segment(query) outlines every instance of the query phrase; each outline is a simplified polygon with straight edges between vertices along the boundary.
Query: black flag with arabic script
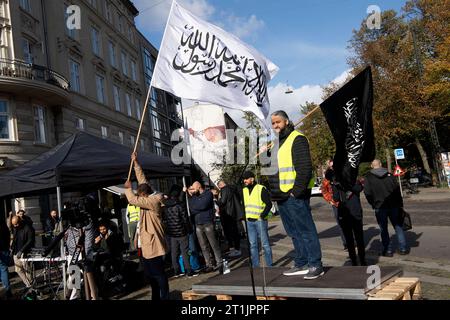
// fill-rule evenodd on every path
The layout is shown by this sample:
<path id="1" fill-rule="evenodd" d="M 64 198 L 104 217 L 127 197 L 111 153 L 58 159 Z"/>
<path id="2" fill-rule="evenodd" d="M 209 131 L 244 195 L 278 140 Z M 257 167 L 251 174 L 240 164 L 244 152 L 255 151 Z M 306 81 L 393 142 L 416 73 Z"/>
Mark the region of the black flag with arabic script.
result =
<path id="1" fill-rule="evenodd" d="M 375 145 L 372 119 L 373 99 L 373 88 L 371 68 L 369 66 L 361 72 L 331 96 L 323 102 L 320 106 L 335 140 L 336 146 L 336 153 L 334 157 L 333 166 L 335 173 L 336 180 L 341 183 L 345 190 L 351 190 L 357 179 L 359 166 L 361 162 L 365 162 L 372 161 L 375 156 Z"/>

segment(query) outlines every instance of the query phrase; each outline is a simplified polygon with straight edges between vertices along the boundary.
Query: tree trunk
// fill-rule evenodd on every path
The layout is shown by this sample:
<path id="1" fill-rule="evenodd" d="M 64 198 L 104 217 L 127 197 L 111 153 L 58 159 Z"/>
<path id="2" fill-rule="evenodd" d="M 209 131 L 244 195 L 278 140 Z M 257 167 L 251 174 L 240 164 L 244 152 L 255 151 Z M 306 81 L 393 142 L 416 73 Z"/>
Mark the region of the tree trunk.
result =
<path id="1" fill-rule="evenodd" d="M 390 172 L 392 172 L 392 168 L 391 164 L 392 160 L 391 155 L 391 151 L 389 147 L 386 147 L 385 150 L 386 155 L 387 169 Z"/>
<path id="2" fill-rule="evenodd" d="M 431 174 L 431 171 L 427 156 L 427 155 L 420 141 L 419 141 L 417 137 L 415 140 L 415 144 L 420 154 L 422 161 L 424 169 L 428 174 Z"/>

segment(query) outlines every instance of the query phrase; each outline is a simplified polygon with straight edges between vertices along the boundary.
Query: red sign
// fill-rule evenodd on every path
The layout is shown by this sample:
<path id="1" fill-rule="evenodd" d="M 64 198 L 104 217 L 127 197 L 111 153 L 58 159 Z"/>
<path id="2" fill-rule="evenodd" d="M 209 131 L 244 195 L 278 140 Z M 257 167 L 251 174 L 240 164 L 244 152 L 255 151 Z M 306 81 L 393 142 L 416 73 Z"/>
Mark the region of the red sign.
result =
<path id="1" fill-rule="evenodd" d="M 394 170 L 394 176 L 401 176 L 405 174 L 405 173 L 402 168 L 398 165 L 397 164 Z"/>

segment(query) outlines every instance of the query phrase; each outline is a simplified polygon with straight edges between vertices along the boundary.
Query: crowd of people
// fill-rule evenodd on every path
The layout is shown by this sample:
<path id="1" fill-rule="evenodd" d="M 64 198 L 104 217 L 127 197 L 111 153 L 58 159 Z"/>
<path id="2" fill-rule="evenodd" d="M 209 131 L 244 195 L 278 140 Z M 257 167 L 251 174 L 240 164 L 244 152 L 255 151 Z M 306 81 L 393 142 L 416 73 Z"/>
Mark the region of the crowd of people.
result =
<path id="1" fill-rule="evenodd" d="M 270 177 L 267 187 L 258 183 L 253 171 L 245 171 L 241 178 L 242 188 L 220 180 L 215 188 L 208 190 L 199 180 L 184 188 L 174 184 L 166 195 L 153 191 L 139 163 L 137 154 L 133 153 L 131 157 L 138 186 L 135 194 L 130 180 L 125 182 L 125 195 L 128 202 L 126 220 L 131 245 L 127 249 L 122 236 L 110 220 L 84 219 L 73 219 L 66 228 L 62 228 L 61 218 L 56 210 L 52 210 L 45 224 L 45 231 L 49 244 L 56 235 L 63 234 L 68 264 L 73 265 L 82 261 L 85 298 L 95 300 L 104 296 L 105 288 L 109 279 L 123 275 L 123 250 L 137 251 L 143 271 L 151 286 L 153 300 L 169 300 L 169 277 L 166 271 L 167 259 L 171 260 L 173 277 L 194 277 L 200 272 L 224 272 L 226 259 L 242 256 L 240 225 L 246 223 L 249 248 L 249 261 L 253 267 L 271 267 L 273 262 L 268 230 L 268 220 L 272 214 L 272 207 L 276 206 L 287 234 L 292 240 L 295 255 L 293 267 L 282 273 L 286 276 L 302 276 L 307 280 L 314 280 L 324 275 L 321 248 L 315 223 L 311 214 L 310 199 L 314 180 L 308 138 L 296 130 L 284 111 L 277 111 L 272 114 L 272 127 L 279 135 L 279 148 L 277 152 L 278 171 Z M 373 160 L 371 171 L 361 180 L 357 180 L 351 190 L 344 189 L 335 177 L 332 160 L 328 162 L 321 188 L 324 199 L 329 203 L 341 231 L 341 239 L 353 265 L 367 265 L 363 229 L 363 212 L 359 195 L 363 192 L 373 208 L 380 227 L 384 256 L 393 256 L 393 250 L 388 231 L 388 218 L 394 227 L 399 240 L 400 254 L 407 254 L 408 250 L 403 230 L 400 209 L 403 205 L 397 181 L 381 164 L 380 160 Z M 34 245 L 35 233 L 32 222 L 23 209 L 1 223 L 0 264 L 1 280 L 9 297 L 11 293 L 7 269 L 11 253 L 16 271 L 26 287 L 31 287 L 31 275 L 25 257 Z M 69 297 L 74 300 L 80 296 L 80 289 L 73 289 Z M 259 258 L 263 250 L 263 259 Z M 219 220 L 221 228 L 217 228 Z"/>

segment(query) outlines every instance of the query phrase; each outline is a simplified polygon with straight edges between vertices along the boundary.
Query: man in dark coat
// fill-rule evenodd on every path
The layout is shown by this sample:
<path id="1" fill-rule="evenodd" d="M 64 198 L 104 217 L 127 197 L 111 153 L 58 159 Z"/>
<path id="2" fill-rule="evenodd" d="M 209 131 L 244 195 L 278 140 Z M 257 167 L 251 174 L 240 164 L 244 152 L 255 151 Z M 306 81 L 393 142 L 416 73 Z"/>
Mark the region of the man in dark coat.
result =
<path id="1" fill-rule="evenodd" d="M 187 212 L 186 207 L 179 199 L 181 191 L 175 184 L 169 192 L 168 199 L 164 201 L 163 214 L 163 220 L 165 224 L 166 235 L 170 236 L 172 266 L 173 266 L 175 278 L 183 275 L 180 269 L 180 266 L 178 262 L 178 258 L 181 253 L 183 259 L 184 269 L 188 277 L 192 277 L 196 275 L 192 270 L 190 263 L 189 250 L 189 235 L 192 231 L 192 229 Z"/>
<path id="2" fill-rule="evenodd" d="M 30 266 L 28 264 L 23 258 L 29 253 L 35 242 L 35 232 L 33 228 L 27 223 L 22 220 L 19 216 L 15 216 L 11 219 L 11 223 L 13 228 L 13 241 L 11 247 L 13 258 L 14 258 L 15 270 L 27 288 L 31 287 L 32 277 Z"/>
<path id="3" fill-rule="evenodd" d="M 240 246 L 240 236 L 238 226 L 239 221 L 243 219 L 243 209 L 240 202 L 238 193 L 235 187 L 227 184 L 222 180 L 217 184 L 220 190 L 218 202 L 219 208 L 219 212 L 222 226 L 229 245 L 229 257 L 236 257 L 241 255 Z"/>
<path id="4" fill-rule="evenodd" d="M 403 223 L 400 212 L 400 210 L 403 206 L 403 201 L 399 185 L 396 179 L 387 169 L 383 168 L 380 160 L 376 159 L 371 164 L 372 170 L 365 176 L 364 191 L 366 197 L 368 201 L 372 206 L 375 211 L 377 221 L 380 228 L 383 247 L 382 256 L 393 257 L 393 251 L 391 245 L 388 229 L 388 217 L 391 222 L 396 232 L 400 248 L 399 253 L 403 255 L 408 253 L 406 238 L 402 227 Z"/>

